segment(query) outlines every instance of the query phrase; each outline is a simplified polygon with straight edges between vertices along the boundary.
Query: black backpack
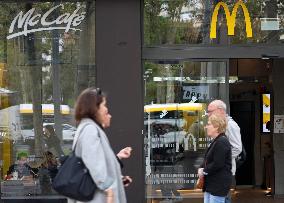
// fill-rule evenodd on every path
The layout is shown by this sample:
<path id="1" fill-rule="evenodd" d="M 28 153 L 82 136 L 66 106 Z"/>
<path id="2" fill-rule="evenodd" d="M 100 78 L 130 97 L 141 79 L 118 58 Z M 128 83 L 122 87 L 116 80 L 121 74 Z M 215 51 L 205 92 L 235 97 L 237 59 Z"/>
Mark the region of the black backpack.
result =
<path id="1" fill-rule="evenodd" d="M 236 158 L 236 168 L 238 168 L 242 165 L 243 165 L 246 160 L 247 156 L 246 151 L 244 146 L 242 144 L 242 151 Z"/>

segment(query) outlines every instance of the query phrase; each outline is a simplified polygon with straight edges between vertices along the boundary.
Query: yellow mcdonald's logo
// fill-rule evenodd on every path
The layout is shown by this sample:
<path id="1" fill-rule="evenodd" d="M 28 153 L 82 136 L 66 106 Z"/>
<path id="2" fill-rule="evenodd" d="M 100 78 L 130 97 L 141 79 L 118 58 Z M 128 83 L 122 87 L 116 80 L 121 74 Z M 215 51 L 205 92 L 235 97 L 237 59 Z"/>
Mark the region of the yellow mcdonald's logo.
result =
<path id="1" fill-rule="evenodd" d="M 237 11 L 240 6 L 241 6 L 242 9 L 244 14 L 246 26 L 246 29 L 247 37 L 252 37 L 252 27 L 250 18 L 248 10 L 246 6 L 242 1 L 238 1 L 234 6 L 233 8 L 232 15 L 230 12 L 226 3 L 222 2 L 220 2 L 216 5 L 212 15 L 211 25 L 210 34 L 210 38 L 216 38 L 216 29 L 218 13 L 221 6 L 224 8 L 225 13 L 227 21 L 228 33 L 228 35 L 234 35 L 235 26 L 236 20 Z"/>

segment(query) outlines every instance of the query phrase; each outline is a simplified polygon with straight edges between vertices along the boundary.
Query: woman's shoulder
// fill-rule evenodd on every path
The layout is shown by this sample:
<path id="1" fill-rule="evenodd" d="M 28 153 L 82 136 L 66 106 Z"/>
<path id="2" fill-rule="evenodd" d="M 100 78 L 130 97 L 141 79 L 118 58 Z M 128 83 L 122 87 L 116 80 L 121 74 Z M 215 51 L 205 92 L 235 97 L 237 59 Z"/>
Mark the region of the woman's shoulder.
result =
<path id="1" fill-rule="evenodd" d="M 83 118 L 80 122 L 78 127 L 81 125 L 87 124 L 96 125 L 96 124 L 92 119 L 88 118 Z"/>
<path id="2" fill-rule="evenodd" d="M 90 139 L 95 139 L 96 137 L 100 137 L 100 135 L 104 132 L 101 132 L 100 127 L 91 119 L 89 119 L 85 118 L 87 119 L 82 119 L 82 120 L 78 126 L 77 131 L 78 129 L 80 136 L 78 137 L 88 137 Z M 90 135 L 94 135 L 93 136 L 89 136 Z M 89 135 L 88 136 L 84 136 L 87 135 Z"/>
<path id="3" fill-rule="evenodd" d="M 98 126 L 93 120 L 88 118 L 85 118 L 81 120 L 78 126 L 77 130 L 82 130 L 82 131 L 87 129 L 88 130 L 95 130 L 97 131 Z"/>
<path id="4" fill-rule="evenodd" d="M 225 134 L 221 134 L 218 139 L 217 141 L 220 143 L 229 144 L 230 145 L 229 141 L 226 135 Z"/>

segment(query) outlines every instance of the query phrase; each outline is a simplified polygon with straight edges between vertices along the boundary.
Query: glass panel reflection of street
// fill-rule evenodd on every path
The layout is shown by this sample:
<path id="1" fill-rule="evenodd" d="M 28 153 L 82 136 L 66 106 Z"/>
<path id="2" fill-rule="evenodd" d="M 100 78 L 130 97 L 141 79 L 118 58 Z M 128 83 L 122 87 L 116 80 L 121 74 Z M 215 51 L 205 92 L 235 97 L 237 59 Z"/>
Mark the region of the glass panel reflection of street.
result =
<path id="1" fill-rule="evenodd" d="M 203 157 L 209 141 L 205 133 L 204 128 L 207 119 L 206 114 L 206 110 L 208 102 L 213 99 L 222 97 L 221 92 L 225 92 L 225 83 L 226 63 L 221 61 L 219 62 L 196 62 L 187 61 L 177 64 L 170 64 L 145 62 L 144 66 L 145 70 L 144 83 L 145 81 L 144 118 L 144 128 L 143 133 L 144 139 L 145 165 L 146 199 L 151 202 L 151 200 L 160 201 L 179 202 L 190 198 L 201 197 L 201 190 L 195 190 L 195 186 L 197 179 L 197 169 L 203 161 Z"/>

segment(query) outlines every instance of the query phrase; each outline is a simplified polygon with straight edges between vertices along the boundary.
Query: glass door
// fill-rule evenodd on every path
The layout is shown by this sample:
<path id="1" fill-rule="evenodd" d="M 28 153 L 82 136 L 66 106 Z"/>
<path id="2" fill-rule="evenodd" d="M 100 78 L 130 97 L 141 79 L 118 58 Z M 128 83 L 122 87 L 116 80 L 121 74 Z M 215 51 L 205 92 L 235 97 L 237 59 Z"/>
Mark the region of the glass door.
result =
<path id="1" fill-rule="evenodd" d="M 194 189 L 197 178 L 197 169 L 203 160 L 203 156 L 209 140 L 206 135 L 204 129 L 207 117 L 206 112 L 207 106 L 209 102 L 215 99 L 221 99 L 228 104 L 228 83 L 228 60 L 205 60 L 201 61 L 190 60 L 186 61 L 144 61 L 144 128 L 143 132 L 144 140 L 145 174 L 145 187 L 147 203 L 169 202 L 181 200 L 187 202 L 186 200 L 199 195 L 202 197 L 201 190 Z"/>

